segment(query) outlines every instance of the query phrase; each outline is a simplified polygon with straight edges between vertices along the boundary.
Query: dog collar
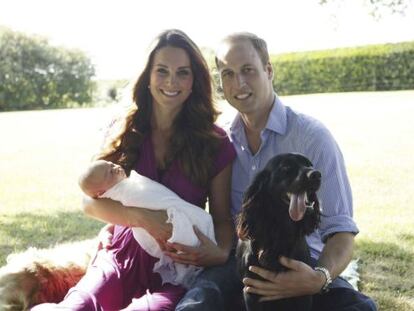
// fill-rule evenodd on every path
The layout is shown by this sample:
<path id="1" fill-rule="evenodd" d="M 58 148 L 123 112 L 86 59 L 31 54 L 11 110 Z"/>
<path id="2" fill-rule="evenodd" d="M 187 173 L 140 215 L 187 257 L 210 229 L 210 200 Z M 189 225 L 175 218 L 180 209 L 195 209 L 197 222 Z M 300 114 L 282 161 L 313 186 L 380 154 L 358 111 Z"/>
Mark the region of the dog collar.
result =
<path id="1" fill-rule="evenodd" d="M 315 267 L 314 269 L 315 271 L 319 271 L 323 273 L 326 279 L 324 284 L 321 289 L 321 293 L 325 293 L 329 290 L 328 286 L 332 283 L 332 279 L 330 273 L 328 269 L 324 267 Z"/>

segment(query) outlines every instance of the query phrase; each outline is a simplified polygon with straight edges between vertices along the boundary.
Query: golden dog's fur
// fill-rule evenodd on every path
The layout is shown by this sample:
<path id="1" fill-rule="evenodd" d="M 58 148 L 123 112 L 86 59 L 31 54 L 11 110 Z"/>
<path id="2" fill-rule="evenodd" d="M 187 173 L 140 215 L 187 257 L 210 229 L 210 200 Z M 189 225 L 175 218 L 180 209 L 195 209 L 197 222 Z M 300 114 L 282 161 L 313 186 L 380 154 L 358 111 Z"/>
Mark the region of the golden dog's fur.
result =
<path id="1" fill-rule="evenodd" d="M 0 268 L 0 311 L 16 311 L 27 310 L 34 305 L 44 302 L 58 302 L 62 300 L 69 289 L 75 285 L 84 274 L 89 263 L 92 257 L 96 252 L 98 244 L 96 240 L 87 240 L 85 241 L 62 244 L 53 248 L 47 249 L 41 249 L 31 248 L 24 252 L 8 256 L 6 265 Z"/>

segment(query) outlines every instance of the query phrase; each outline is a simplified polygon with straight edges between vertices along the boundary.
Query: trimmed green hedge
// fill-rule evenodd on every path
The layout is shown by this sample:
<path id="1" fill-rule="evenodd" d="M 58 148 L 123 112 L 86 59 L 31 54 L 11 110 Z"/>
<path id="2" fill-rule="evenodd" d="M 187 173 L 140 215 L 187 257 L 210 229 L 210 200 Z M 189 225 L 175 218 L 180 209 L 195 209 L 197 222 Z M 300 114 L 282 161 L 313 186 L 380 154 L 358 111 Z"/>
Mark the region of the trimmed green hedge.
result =
<path id="1" fill-rule="evenodd" d="M 363 47 L 307 52 L 272 55 L 271 60 L 275 73 L 274 86 L 280 95 L 312 93 L 362 91 L 414 89 L 414 41 L 395 44 L 373 45 Z"/>

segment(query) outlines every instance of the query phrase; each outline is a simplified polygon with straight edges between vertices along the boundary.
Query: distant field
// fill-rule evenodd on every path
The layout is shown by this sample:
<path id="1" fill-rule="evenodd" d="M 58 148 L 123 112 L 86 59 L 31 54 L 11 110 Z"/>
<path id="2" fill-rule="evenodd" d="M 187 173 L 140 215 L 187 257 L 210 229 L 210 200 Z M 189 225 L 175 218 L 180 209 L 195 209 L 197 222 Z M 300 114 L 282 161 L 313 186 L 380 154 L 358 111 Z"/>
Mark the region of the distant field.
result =
<path id="1" fill-rule="evenodd" d="M 316 117 L 325 123 L 335 136 L 344 154 L 353 190 L 355 206 L 355 218 L 362 232 L 357 237 L 356 258 L 360 258 L 362 279 L 360 288 L 378 302 L 381 310 L 414 310 L 414 210 L 412 203 L 414 196 L 414 91 L 393 92 L 324 94 L 281 97 L 286 104 Z M 81 169 L 89 160 L 99 145 L 101 134 L 100 129 L 106 124 L 116 108 L 104 108 L 0 113 L 0 265 L 4 265 L 7 254 L 33 246 L 45 247 L 56 243 L 93 237 L 102 225 L 98 222 L 84 217 L 79 209 L 80 195 L 77 185 L 77 178 Z M 228 121 L 234 112 L 228 105 L 221 104 L 225 111 L 219 122 Z"/>

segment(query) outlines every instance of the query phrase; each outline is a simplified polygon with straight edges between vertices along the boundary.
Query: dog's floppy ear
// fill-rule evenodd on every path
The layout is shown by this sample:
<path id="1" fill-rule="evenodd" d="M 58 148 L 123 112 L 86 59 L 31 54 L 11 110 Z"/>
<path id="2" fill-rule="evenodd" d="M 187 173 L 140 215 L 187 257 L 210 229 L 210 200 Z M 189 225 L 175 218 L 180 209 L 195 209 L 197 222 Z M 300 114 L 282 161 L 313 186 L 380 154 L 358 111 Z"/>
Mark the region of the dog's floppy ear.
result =
<path id="1" fill-rule="evenodd" d="M 252 234 L 256 235 L 257 228 L 261 224 L 260 217 L 266 217 L 264 213 L 260 211 L 266 204 L 269 196 L 267 187 L 270 179 L 270 172 L 267 170 L 263 170 L 255 177 L 252 183 L 247 190 L 244 196 L 241 213 L 238 217 L 237 222 L 237 233 L 240 239 L 244 240 L 250 238 L 252 238 Z"/>
<path id="2" fill-rule="evenodd" d="M 271 175 L 270 171 L 266 170 L 263 170 L 257 174 L 252 183 L 248 188 L 244 196 L 243 204 L 253 200 L 257 200 L 259 195 L 260 196 L 261 196 L 267 192 L 267 188 L 269 184 Z"/>

